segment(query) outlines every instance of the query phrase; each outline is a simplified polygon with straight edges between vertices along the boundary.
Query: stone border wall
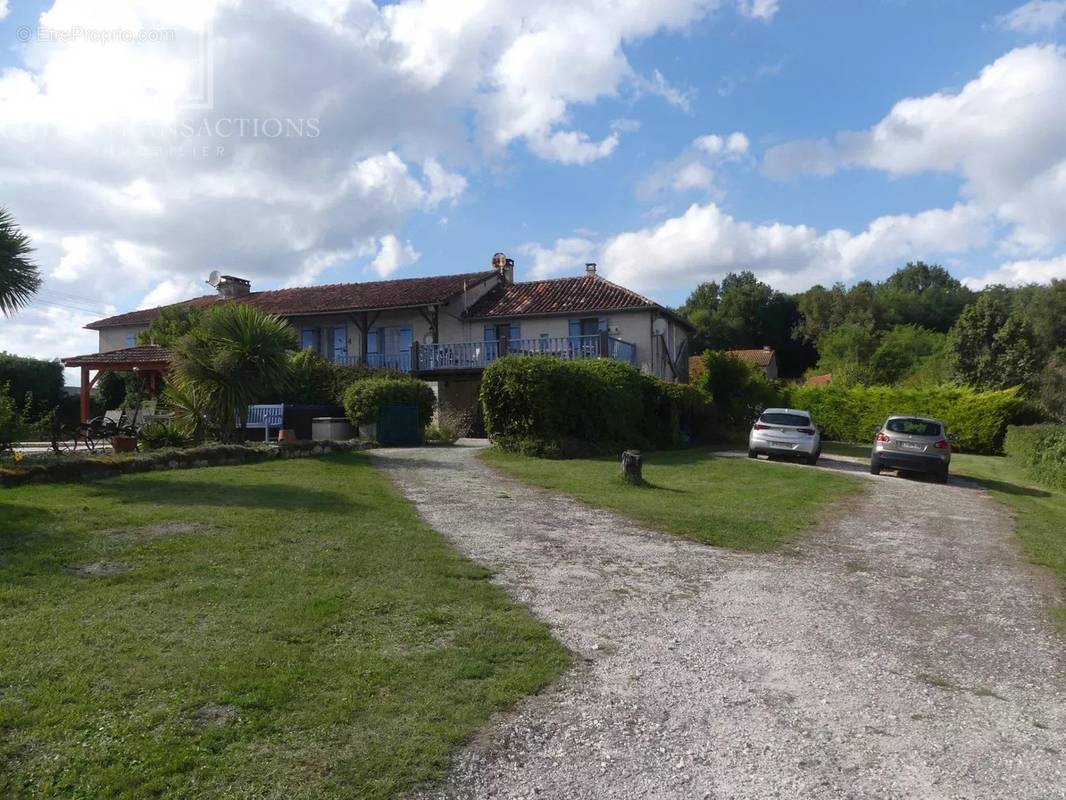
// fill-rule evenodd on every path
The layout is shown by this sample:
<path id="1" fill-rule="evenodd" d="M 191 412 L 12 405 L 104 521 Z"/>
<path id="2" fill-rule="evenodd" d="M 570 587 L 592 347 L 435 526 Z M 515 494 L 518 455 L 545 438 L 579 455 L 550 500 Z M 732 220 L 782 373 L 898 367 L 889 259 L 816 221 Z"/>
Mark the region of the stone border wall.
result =
<path id="1" fill-rule="evenodd" d="M 31 483 L 48 483 L 92 480 L 142 472 L 215 466 L 248 464 L 279 459 L 298 458 L 369 449 L 375 444 L 363 441 L 336 442 L 328 441 L 302 441 L 275 445 L 211 445 L 182 449 L 166 449 L 126 455 L 112 454 L 83 458 L 71 457 L 67 460 L 44 464 L 27 463 L 0 469 L 0 487 L 10 487 Z"/>

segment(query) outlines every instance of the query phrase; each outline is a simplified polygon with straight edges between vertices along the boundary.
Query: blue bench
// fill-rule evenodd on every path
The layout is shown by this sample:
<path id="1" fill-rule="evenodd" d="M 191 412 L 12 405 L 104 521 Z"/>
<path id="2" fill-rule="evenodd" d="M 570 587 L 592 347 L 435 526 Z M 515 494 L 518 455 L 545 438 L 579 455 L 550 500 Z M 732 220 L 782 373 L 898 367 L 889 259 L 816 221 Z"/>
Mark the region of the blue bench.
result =
<path id="1" fill-rule="evenodd" d="M 253 405 L 248 407 L 247 429 L 264 429 L 264 441 L 269 441 L 271 427 L 279 431 L 283 426 L 283 404 L 275 405 Z"/>

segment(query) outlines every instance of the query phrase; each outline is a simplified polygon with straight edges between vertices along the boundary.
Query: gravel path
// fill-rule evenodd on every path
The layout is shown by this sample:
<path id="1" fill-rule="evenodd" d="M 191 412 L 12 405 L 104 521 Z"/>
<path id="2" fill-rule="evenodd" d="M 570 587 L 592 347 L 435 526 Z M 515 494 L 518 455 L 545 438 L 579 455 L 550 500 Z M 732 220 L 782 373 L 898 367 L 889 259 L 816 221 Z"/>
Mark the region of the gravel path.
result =
<path id="1" fill-rule="evenodd" d="M 448 783 L 418 797 L 477 798 L 1066 798 L 1066 659 L 1064 641 L 1046 613 L 1057 592 L 1050 577 L 1027 566 L 1011 533 L 1010 515 L 982 491 L 955 479 L 948 487 L 885 475 L 875 480 L 833 520 L 787 549 L 757 556 L 717 549 L 645 530 L 614 515 L 504 477 L 479 461 L 469 447 L 371 451 L 425 518 L 468 556 L 494 570 L 501 585 L 551 626 L 557 637 L 576 653 L 577 665 L 550 689 L 497 719 L 457 756 Z M 826 468 L 861 471 L 847 460 L 825 459 Z"/>

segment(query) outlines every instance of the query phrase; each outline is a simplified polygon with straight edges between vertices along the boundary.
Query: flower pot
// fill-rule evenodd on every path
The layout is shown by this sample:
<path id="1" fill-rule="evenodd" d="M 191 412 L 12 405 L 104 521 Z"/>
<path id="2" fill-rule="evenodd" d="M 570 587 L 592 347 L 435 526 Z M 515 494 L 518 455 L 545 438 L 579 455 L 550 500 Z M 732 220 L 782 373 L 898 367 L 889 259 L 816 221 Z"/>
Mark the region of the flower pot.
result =
<path id="1" fill-rule="evenodd" d="M 277 442 L 282 443 L 291 443 L 297 441 L 295 431 L 291 429 L 283 429 L 278 432 Z"/>
<path id="2" fill-rule="evenodd" d="M 376 441 L 377 437 L 377 424 L 373 423 L 365 424 L 359 424 L 358 429 L 360 438 L 367 440 Z"/>
<path id="3" fill-rule="evenodd" d="M 136 437 L 121 435 L 116 435 L 111 438 L 111 442 L 114 452 L 132 452 L 136 451 L 137 441 Z"/>

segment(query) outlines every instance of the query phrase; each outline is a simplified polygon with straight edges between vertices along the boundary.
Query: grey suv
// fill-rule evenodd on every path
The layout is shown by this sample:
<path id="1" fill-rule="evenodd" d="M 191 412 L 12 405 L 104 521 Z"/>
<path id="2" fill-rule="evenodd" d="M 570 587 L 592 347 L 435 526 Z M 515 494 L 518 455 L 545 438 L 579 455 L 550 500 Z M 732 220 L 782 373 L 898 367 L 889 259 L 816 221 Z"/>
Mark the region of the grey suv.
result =
<path id="1" fill-rule="evenodd" d="M 940 483 L 947 483 L 951 455 L 951 442 L 944 423 L 940 420 L 922 417 L 894 416 L 888 419 L 876 434 L 870 464 L 870 473 L 878 476 L 883 468 L 929 473 Z"/>

